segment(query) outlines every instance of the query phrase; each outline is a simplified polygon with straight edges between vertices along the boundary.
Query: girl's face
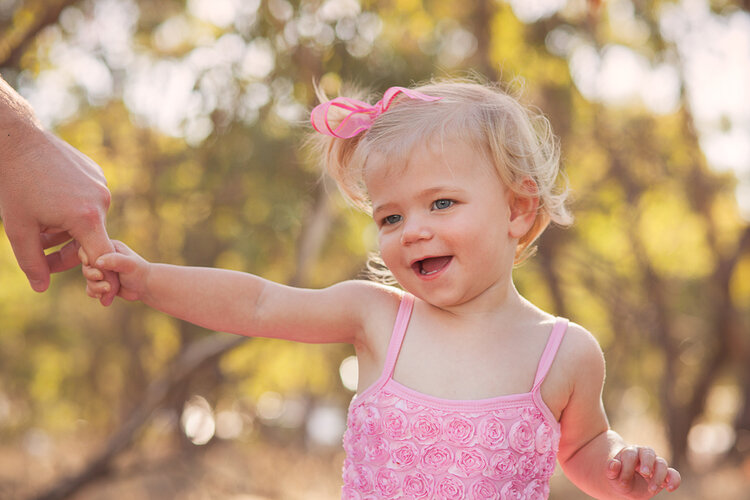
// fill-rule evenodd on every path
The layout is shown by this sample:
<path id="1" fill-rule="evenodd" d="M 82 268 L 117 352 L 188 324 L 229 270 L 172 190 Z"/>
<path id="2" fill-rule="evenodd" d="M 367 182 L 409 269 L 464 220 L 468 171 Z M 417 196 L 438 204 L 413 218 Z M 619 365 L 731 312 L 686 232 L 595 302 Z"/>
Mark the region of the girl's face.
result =
<path id="1" fill-rule="evenodd" d="M 513 194 L 505 187 L 488 161 L 469 144 L 456 140 L 446 142 L 443 151 L 425 146 L 415 148 L 406 165 L 389 165 L 387 161 L 379 161 L 366 169 L 365 181 L 373 208 L 373 217 L 379 229 L 379 241 L 382 258 L 397 280 L 406 290 L 434 305 L 443 308 L 461 305 L 478 298 L 504 298 L 508 291 L 518 235 L 518 221 L 514 224 Z"/>

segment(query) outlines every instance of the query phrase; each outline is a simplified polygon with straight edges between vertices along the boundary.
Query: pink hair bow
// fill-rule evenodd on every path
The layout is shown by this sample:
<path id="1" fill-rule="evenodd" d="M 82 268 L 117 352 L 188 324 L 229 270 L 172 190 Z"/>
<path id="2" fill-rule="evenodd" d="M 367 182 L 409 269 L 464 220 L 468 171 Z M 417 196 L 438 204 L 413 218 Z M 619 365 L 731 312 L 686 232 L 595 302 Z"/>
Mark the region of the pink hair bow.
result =
<path id="1" fill-rule="evenodd" d="M 404 93 L 408 98 L 426 101 L 436 101 L 442 98 L 429 96 L 420 92 L 401 87 L 391 87 L 384 94 L 383 98 L 374 105 L 370 105 L 364 102 L 355 99 L 343 97 L 334 98 L 330 101 L 320 104 L 313 109 L 311 115 L 311 122 L 314 129 L 320 133 L 340 138 L 350 138 L 370 128 L 375 119 L 389 108 L 392 102 L 399 93 Z M 346 110 L 348 113 L 333 130 L 328 120 L 328 111 L 333 106 Z"/>

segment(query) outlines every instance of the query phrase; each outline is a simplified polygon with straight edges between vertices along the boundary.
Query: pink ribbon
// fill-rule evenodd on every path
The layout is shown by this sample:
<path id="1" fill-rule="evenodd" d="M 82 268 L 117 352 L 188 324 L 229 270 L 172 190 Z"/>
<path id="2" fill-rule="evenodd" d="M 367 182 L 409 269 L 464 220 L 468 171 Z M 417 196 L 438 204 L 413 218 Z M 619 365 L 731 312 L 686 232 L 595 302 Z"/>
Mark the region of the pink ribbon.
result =
<path id="1" fill-rule="evenodd" d="M 320 133 L 340 138 L 351 138 L 370 128 L 375 119 L 389 108 L 392 102 L 399 93 L 403 93 L 410 98 L 426 101 L 436 101 L 442 98 L 429 96 L 420 92 L 401 87 L 391 87 L 384 93 L 383 98 L 374 105 L 370 105 L 364 102 L 351 98 L 339 97 L 318 105 L 311 111 L 311 122 L 314 129 Z M 328 112 L 332 106 L 346 110 L 348 113 L 333 130 L 328 120 Z"/>

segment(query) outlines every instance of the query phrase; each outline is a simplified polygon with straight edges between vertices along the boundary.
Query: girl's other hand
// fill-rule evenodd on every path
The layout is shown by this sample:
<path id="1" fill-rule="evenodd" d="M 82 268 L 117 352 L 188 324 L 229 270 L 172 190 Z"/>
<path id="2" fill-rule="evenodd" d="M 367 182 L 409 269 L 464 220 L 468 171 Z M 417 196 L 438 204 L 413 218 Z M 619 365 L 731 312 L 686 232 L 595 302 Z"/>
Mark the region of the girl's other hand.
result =
<path id="1" fill-rule="evenodd" d="M 95 298 L 100 298 L 106 295 L 110 290 L 110 284 L 104 280 L 104 271 L 111 271 L 118 273 L 120 281 L 120 289 L 117 295 L 129 301 L 141 300 L 145 291 L 146 278 L 148 273 L 148 263 L 125 244 L 116 240 L 111 240 L 115 247 L 115 252 L 102 255 L 92 264 L 82 247 L 79 250 L 79 257 L 81 261 L 83 274 L 87 281 L 86 291 L 89 296 Z"/>
<path id="2" fill-rule="evenodd" d="M 653 449 L 647 447 L 631 446 L 622 449 L 607 465 L 607 476 L 614 490 L 630 498 L 651 498 L 665 488 L 671 492 L 679 488 L 681 477 L 678 471 L 669 467 L 665 459 L 658 456 Z M 640 482 L 639 478 L 645 480 Z"/>

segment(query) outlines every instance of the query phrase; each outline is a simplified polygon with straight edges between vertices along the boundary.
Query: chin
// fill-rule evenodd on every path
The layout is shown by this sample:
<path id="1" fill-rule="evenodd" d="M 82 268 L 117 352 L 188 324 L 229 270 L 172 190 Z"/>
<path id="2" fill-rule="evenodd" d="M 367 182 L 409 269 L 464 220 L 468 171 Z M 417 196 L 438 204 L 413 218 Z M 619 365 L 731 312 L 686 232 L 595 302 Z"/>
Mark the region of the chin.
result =
<path id="1" fill-rule="evenodd" d="M 412 290 L 406 289 L 411 293 L 425 302 L 433 306 L 443 309 L 461 305 L 467 301 L 463 294 L 457 293 L 456 289 L 450 290 L 426 290 L 422 289 L 416 290 Z"/>

